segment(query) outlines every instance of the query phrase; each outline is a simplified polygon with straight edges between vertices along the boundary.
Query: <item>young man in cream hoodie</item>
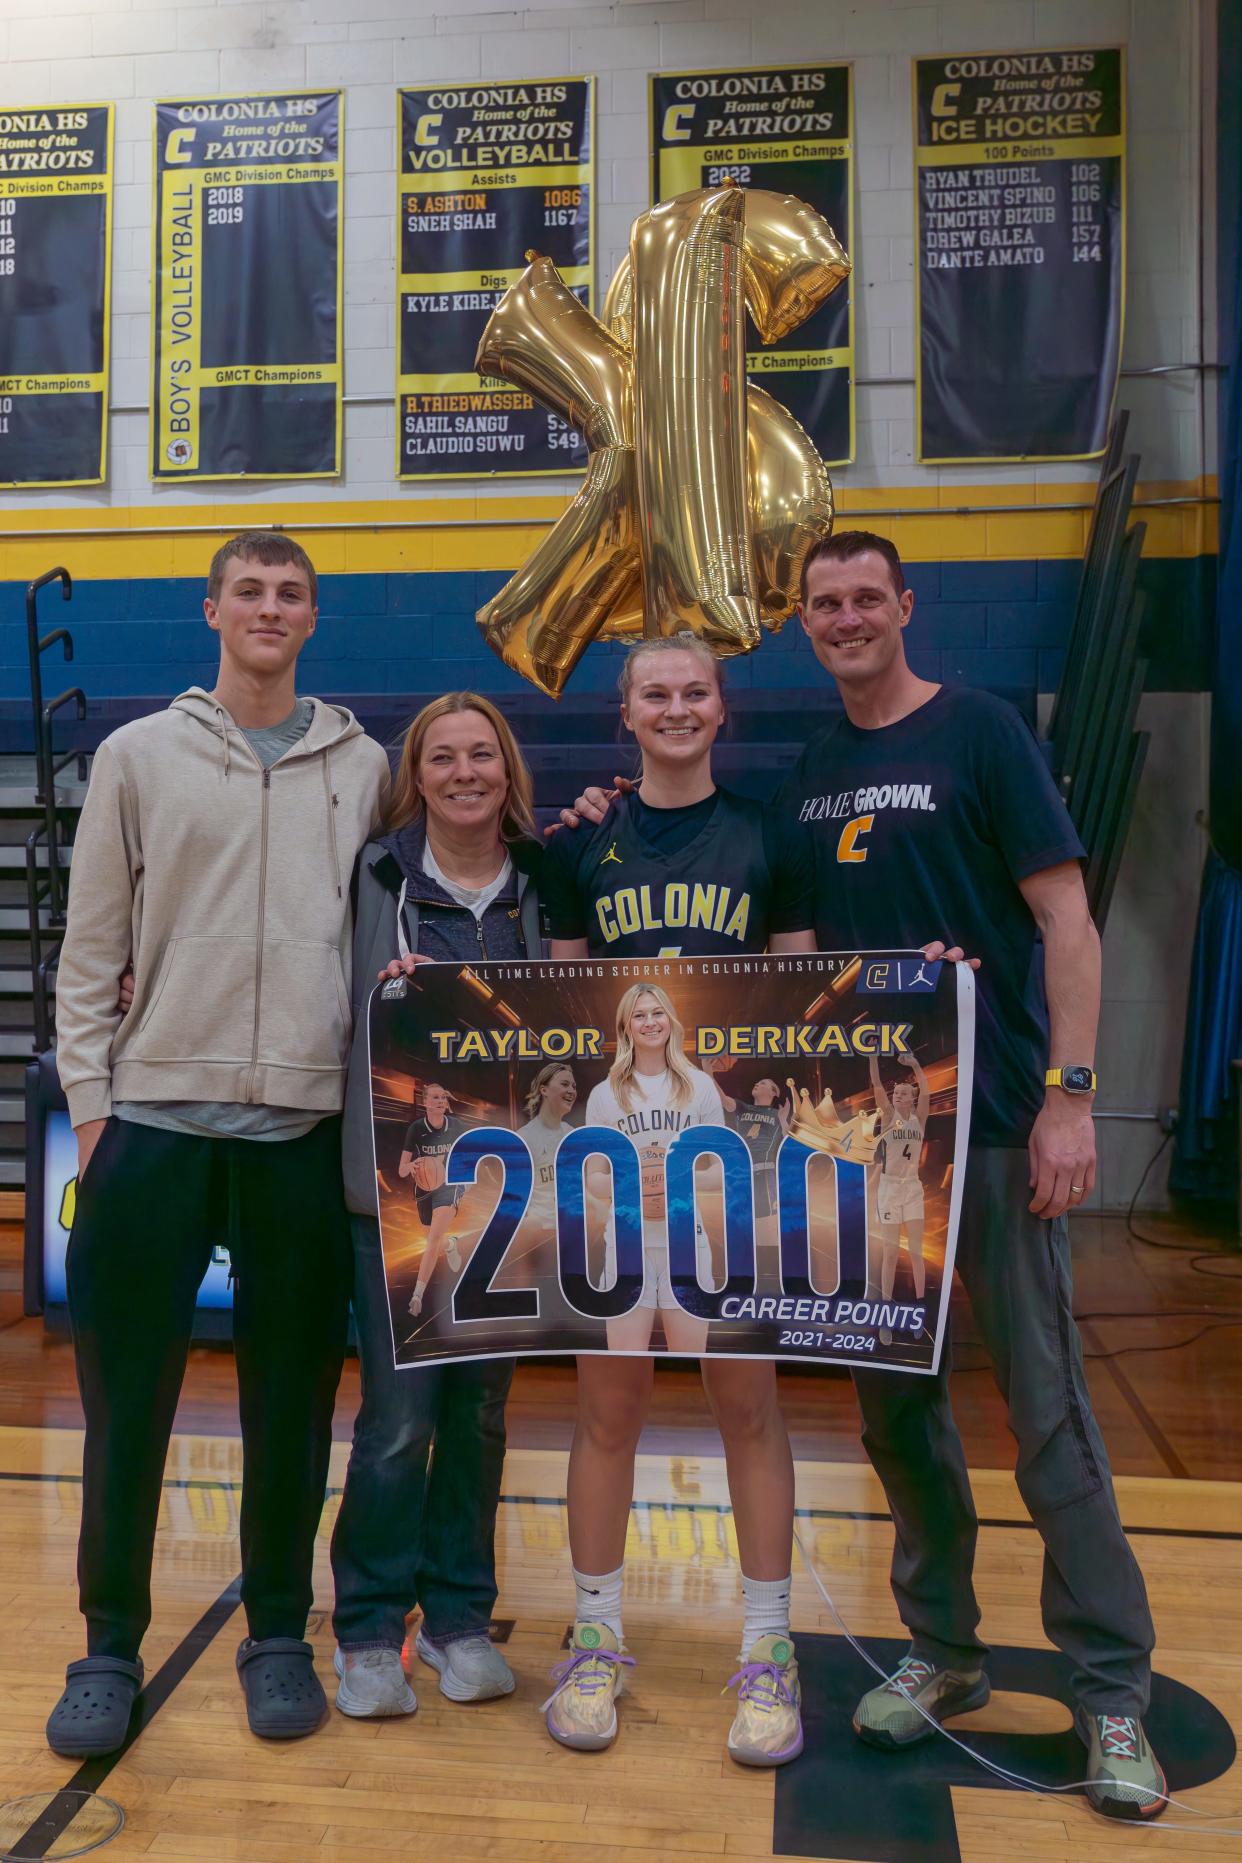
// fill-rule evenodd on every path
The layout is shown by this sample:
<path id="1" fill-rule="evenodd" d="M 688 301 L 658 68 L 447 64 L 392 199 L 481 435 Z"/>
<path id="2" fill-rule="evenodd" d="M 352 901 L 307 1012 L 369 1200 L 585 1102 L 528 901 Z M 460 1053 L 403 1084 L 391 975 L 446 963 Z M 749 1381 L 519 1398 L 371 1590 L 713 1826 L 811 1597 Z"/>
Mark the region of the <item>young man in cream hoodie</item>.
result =
<path id="1" fill-rule="evenodd" d="M 316 572 L 300 546 L 275 533 L 248 533 L 226 543 L 213 558 L 203 611 L 221 646 L 215 689 L 190 688 L 164 712 L 125 725 L 100 746 L 75 843 L 68 922 L 58 976 L 58 1065 L 79 1144 L 79 1190 L 68 1259 L 68 1295 L 86 1426 L 79 1578 L 89 1656 L 71 1665 L 47 1734 L 55 1751 L 81 1757 L 121 1746 L 143 1673 L 138 1649 L 151 1617 L 150 1578 L 162 1474 L 189 1345 L 196 1294 L 215 1244 L 230 1248 L 245 1485 L 241 1503 L 242 1599 L 250 1629 L 237 1658 L 252 1731 L 280 1739 L 313 1732 L 327 1708 L 303 1631 L 312 1599 L 312 1549 L 325 1493 L 333 1404 L 344 1352 L 353 1262 L 341 1184 L 339 1115 L 349 1043 L 350 879 L 355 856 L 377 827 L 388 759 L 346 710 L 295 696 L 296 657 L 316 626 Z M 117 978 L 132 963 L 133 1007 L 117 1008 Z"/>

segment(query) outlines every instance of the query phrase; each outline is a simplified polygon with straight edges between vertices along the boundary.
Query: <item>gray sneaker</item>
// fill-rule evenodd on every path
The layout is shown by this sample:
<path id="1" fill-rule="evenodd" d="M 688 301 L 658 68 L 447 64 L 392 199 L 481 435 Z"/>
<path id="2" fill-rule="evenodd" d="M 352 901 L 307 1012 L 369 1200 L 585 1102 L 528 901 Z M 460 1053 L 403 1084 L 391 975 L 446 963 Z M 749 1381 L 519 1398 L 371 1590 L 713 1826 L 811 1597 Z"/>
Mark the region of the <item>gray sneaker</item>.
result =
<path id="1" fill-rule="evenodd" d="M 1077 1707 L 1074 1716 L 1075 1730 L 1088 1751 L 1086 1797 L 1094 1810 L 1108 1817 L 1130 1820 L 1151 1819 L 1161 1815 L 1168 1804 L 1166 1778 L 1149 1745 L 1140 1720 L 1136 1718 L 1092 1713 Z"/>
<path id="2" fill-rule="evenodd" d="M 415 1647 L 419 1658 L 440 1673 L 440 1692 L 452 1701 L 460 1703 L 488 1700 L 513 1693 L 517 1682 L 500 1651 L 487 1636 L 481 1634 L 453 1640 L 441 1647 L 431 1642 L 420 1627 L 416 1637 Z"/>
<path id="3" fill-rule="evenodd" d="M 337 1709 L 351 1718 L 386 1718 L 415 1713 L 417 1700 L 402 1670 L 399 1651 L 389 1648 L 372 1648 L 344 1651 L 337 1647 L 333 1664 L 340 1680 L 335 1700 Z"/>
<path id="4" fill-rule="evenodd" d="M 946 1718 L 984 1706 L 990 1698 L 990 1685 L 984 1671 L 959 1672 L 937 1667 L 911 1650 L 888 1679 L 863 1696 L 853 1718 L 854 1731 L 868 1744 L 892 1750 L 904 1748 L 930 1737 Z"/>

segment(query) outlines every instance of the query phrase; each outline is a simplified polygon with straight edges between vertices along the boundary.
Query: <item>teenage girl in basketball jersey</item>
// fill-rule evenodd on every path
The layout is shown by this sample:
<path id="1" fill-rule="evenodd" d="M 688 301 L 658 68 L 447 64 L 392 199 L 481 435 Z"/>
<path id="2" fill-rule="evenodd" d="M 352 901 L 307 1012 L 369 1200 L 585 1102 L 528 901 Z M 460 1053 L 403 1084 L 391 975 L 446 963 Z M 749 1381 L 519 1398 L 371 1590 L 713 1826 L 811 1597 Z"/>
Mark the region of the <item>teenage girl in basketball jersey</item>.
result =
<path id="1" fill-rule="evenodd" d="M 428 1282 L 442 1254 L 454 1273 L 462 1266 L 455 1236 L 450 1233 L 450 1225 L 463 1195 L 463 1188 L 445 1183 L 445 1160 L 457 1137 L 467 1129 L 464 1122 L 449 1113 L 450 1098 L 444 1086 L 430 1082 L 423 1090 L 424 1115 L 407 1126 L 398 1171 L 400 1178 L 413 1178 L 419 1219 L 428 1233 L 409 1310 L 414 1317 L 421 1314 Z"/>
<path id="2" fill-rule="evenodd" d="M 711 748 L 725 716 L 720 671 L 714 656 L 694 635 L 685 634 L 640 644 L 624 662 L 621 717 L 642 750 L 643 774 L 636 792 L 615 798 L 601 824 L 554 836 L 544 861 L 541 894 L 549 910 L 553 957 L 693 955 L 812 949 L 810 890 L 803 843 L 757 804 L 718 788 L 711 773 Z M 723 1438 L 742 1568 L 745 1603 L 739 1704 L 727 1750 L 743 1763 L 777 1766 L 802 1751 L 799 1683 L 788 1627 L 794 1490 L 792 1461 L 771 1361 L 704 1358 L 703 1382 Z M 622 1566 L 637 1444 L 653 1392 L 652 1358 L 589 1356 L 578 1360 L 579 1408 L 568 1478 L 569 1527 L 577 1598 L 573 1644 L 546 1709 L 549 1732 L 564 1745 L 590 1750 L 609 1746 L 618 1728 L 615 1704 L 623 1662 Z M 682 1059 L 665 993 L 645 986 L 626 993 L 617 1067 L 588 1103 L 589 1118 L 630 1098 L 630 1112 L 650 1104 L 647 1093 L 713 1123 L 724 1123 L 720 1099 L 709 1079 Z M 642 1307 L 629 1317 L 631 1351 L 648 1345 L 657 1302 L 673 1350 L 702 1352 L 707 1327 L 660 1297 L 660 1275 L 668 1276 L 660 1239 L 661 1270 L 648 1267 Z M 657 1242 L 655 1209 L 644 1239 Z"/>
<path id="3" fill-rule="evenodd" d="M 883 1086 L 875 1056 L 869 1058 L 870 1078 L 881 1120 L 881 1137 L 875 1154 L 879 1169 L 876 1203 L 877 1227 L 882 1246 L 881 1290 L 884 1301 L 892 1299 L 903 1224 L 917 1298 L 922 1300 L 925 1290 L 925 1265 L 923 1257 L 924 1197 L 919 1170 L 930 1100 L 927 1077 L 916 1057 L 909 1055 L 900 1057 L 913 1072 L 914 1081 L 897 1081 L 888 1095 Z"/>

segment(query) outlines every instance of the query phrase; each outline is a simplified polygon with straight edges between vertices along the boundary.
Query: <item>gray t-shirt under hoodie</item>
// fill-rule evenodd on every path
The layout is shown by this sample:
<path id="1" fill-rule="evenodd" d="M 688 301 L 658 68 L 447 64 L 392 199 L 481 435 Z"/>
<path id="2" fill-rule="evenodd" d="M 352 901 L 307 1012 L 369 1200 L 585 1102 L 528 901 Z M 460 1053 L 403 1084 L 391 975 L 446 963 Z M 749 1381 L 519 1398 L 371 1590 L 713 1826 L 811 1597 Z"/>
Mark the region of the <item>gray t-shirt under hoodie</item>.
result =
<path id="1" fill-rule="evenodd" d="M 137 1102 L 113 1103 L 114 1115 L 131 1122 L 196 1136 L 232 1136 L 268 1142 L 296 1139 L 308 1133 L 323 1116 L 303 1109 L 232 1102 Z M 315 712 L 311 699 L 298 699 L 292 712 L 277 725 L 250 730 L 239 728 L 264 768 L 269 768 L 308 733 Z"/>

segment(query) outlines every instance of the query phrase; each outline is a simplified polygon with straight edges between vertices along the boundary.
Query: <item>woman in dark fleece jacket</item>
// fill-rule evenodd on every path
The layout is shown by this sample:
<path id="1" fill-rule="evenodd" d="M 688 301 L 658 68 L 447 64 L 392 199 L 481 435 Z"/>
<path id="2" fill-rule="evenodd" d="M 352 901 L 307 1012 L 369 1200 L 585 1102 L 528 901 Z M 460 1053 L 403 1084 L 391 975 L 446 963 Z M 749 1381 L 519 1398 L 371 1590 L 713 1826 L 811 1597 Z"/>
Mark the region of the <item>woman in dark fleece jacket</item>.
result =
<path id="1" fill-rule="evenodd" d="M 406 733 L 382 835 L 359 855 L 352 977 L 354 1031 L 344 1113 L 344 1175 L 355 1253 L 354 1309 L 362 1363 L 363 1394 L 333 1546 L 339 1710 L 360 1719 L 412 1713 L 417 1704 L 401 1667 L 406 1613 L 417 1601 L 424 1613 L 415 1649 L 440 1675 L 440 1690 L 452 1701 L 480 1700 L 512 1692 L 515 1678 L 487 1633 L 496 1596 L 494 1532 L 505 1444 L 504 1407 L 513 1370 L 512 1359 L 394 1370 L 391 1327 L 379 1233 L 368 1058 L 367 1001 L 380 972 L 397 956 L 432 960 L 540 957 L 532 780 L 508 725 L 488 699 L 464 691 L 443 696 L 422 709 Z M 403 1145 L 402 1171 L 412 1182 L 430 1237 L 450 1245 L 436 1135 L 456 1128 L 447 1095 L 429 1085 Z"/>

